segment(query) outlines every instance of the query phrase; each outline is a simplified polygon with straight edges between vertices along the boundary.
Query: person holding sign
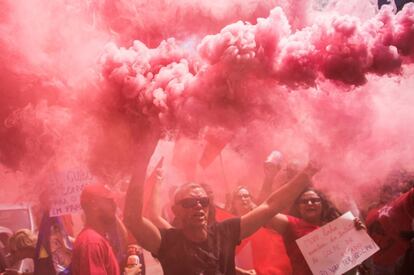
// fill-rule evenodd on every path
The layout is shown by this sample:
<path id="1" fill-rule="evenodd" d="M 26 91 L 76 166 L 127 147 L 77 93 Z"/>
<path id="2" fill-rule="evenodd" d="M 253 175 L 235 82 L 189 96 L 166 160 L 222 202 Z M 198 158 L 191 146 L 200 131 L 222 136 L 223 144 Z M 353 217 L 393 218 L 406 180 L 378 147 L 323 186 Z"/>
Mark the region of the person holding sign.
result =
<path id="1" fill-rule="evenodd" d="M 287 252 L 292 264 L 293 271 L 293 275 L 305 275 L 312 274 L 295 240 L 300 238 L 317 229 L 321 226 L 339 217 L 340 213 L 336 208 L 326 197 L 322 192 L 312 188 L 308 188 L 300 194 L 291 209 L 291 215 L 278 214 L 272 219 L 268 225 L 270 227 L 282 234 L 285 242 Z M 358 219 L 355 223 L 358 230 L 365 227 Z"/>

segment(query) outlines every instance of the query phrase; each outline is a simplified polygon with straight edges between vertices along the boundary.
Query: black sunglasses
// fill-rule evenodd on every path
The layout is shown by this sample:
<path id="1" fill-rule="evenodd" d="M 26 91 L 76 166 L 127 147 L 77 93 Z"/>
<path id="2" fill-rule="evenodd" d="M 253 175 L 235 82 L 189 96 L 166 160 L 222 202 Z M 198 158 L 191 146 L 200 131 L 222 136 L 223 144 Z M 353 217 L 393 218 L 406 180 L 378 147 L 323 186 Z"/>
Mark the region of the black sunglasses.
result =
<path id="1" fill-rule="evenodd" d="M 308 203 L 315 204 L 319 204 L 323 201 L 319 198 L 311 198 L 307 199 L 301 199 L 297 202 L 300 204 L 310 204 Z"/>
<path id="2" fill-rule="evenodd" d="M 179 204 L 184 208 L 192 208 L 198 205 L 199 204 L 204 208 L 208 206 L 209 206 L 210 201 L 208 197 L 204 197 L 200 198 L 186 198 L 181 200 L 176 203 Z"/>
<path id="3" fill-rule="evenodd" d="M 251 197 L 251 195 L 249 194 L 239 194 L 238 193 L 237 198 L 242 199 L 246 199 Z"/>

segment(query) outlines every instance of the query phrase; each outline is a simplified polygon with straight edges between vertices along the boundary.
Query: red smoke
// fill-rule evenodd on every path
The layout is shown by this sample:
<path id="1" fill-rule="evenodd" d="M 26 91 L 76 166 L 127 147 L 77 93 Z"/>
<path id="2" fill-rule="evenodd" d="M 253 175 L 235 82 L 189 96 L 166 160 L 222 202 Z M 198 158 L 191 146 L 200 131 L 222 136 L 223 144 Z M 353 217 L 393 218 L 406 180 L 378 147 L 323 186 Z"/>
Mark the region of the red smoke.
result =
<path id="1" fill-rule="evenodd" d="M 133 156 L 131 149 L 136 139 L 149 125 L 162 129 L 165 137 L 175 137 L 177 132 L 195 139 L 202 138 L 206 128 L 223 128 L 232 133 L 233 139 L 223 151 L 222 164 L 215 163 L 196 173 L 200 179 L 217 184 L 225 177 L 233 185 L 245 178 L 252 187 L 261 177 L 261 162 L 272 149 L 279 149 L 289 160 L 298 159 L 305 163 L 308 158 L 318 158 L 325 167 L 318 180 L 321 185 L 357 186 L 374 182 L 396 167 L 412 168 L 414 151 L 411 141 L 414 135 L 406 126 L 414 120 L 414 115 L 410 108 L 414 101 L 409 92 L 413 89 L 414 19 L 414 5 L 409 4 L 395 16 L 389 9 L 383 9 L 370 18 L 333 14 L 334 3 L 315 11 L 307 1 L 295 1 L 295 6 L 282 1 L 224 1 L 212 3 L 191 1 L 175 1 L 166 8 L 165 1 L 71 1 L 17 0 L 0 3 L 0 88 L 1 106 L 0 148 L 1 174 L 8 173 L 8 183 L 15 177 L 25 187 L 33 186 L 32 179 L 53 169 L 61 169 L 74 164 L 88 166 L 99 177 L 113 184 L 128 176 Z"/>
<path id="2" fill-rule="evenodd" d="M 414 47 L 412 41 L 414 36 L 412 16 L 414 9 L 413 5 L 407 5 L 406 9 L 394 16 L 389 9 L 384 9 L 374 18 L 365 22 L 351 16 L 335 16 L 322 23 L 313 25 L 293 33 L 281 8 L 274 8 L 267 19 L 260 18 L 255 26 L 241 21 L 224 27 L 219 34 L 206 36 L 197 47 L 198 56 L 183 46 L 179 46 L 173 39 L 163 42 L 156 48 L 150 49 L 137 40 L 129 49 L 117 48 L 113 45 L 109 46 L 103 60 L 105 78 L 128 98 L 135 102 L 137 112 L 152 117 L 157 116 L 162 123 L 171 118 L 175 122 L 188 120 L 198 122 L 202 119 L 201 127 L 211 124 L 226 123 L 228 119 L 234 124 L 234 116 L 242 116 L 248 112 L 250 119 L 256 119 L 259 112 L 254 109 L 266 107 L 268 100 L 267 95 L 263 95 L 263 86 L 270 82 L 274 87 L 277 83 L 291 87 L 313 87 L 326 80 L 336 81 L 340 86 L 358 86 L 366 84 L 368 74 L 400 74 L 403 61 L 410 63 Z M 184 108 L 182 119 L 178 113 Z M 187 105 L 198 104 L 196 109 Z M 218 122 L 216 114 L 221 114 Z M 255 117 L 251 117 L 251 112 L 255 113 Z"/>

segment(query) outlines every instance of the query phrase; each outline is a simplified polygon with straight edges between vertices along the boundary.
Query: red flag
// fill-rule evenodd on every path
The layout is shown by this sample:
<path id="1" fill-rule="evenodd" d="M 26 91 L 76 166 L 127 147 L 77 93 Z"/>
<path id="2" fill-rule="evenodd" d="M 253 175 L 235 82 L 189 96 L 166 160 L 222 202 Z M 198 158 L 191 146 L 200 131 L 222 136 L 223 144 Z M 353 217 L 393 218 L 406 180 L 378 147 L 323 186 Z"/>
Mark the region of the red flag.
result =
<path id="1" fill-rule="evenodd" d="M 208 167 L 217 157 L 228 143 L 233 136 L 230 132 L 214 129 L 216 130 L 209 129 L 205 136 L 206 144 L 203 152 L 201 157 L 199 161 L 200 166 L 204 168 Z"/>

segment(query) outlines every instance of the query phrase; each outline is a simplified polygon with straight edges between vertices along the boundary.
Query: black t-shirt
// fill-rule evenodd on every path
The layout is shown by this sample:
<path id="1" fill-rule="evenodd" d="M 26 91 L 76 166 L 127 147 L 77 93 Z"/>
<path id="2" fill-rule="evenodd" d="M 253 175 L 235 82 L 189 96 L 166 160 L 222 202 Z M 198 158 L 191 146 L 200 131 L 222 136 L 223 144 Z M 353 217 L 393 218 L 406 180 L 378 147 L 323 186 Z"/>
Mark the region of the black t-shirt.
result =
<path id="1" fill-rule="evenodd" d="M 201 243 L 196 243 L 186 239 L 181 230 L 174 228 L 166 230 L 161 230 L 161 244 L 157 257 L 161 264 L 165 275 L 235 275 L 235 248 L 240 242 L 240 218 L 232 218 L 219 223 L 214 223 L 208 227 L 208 235 L 207 240 Z"/>

